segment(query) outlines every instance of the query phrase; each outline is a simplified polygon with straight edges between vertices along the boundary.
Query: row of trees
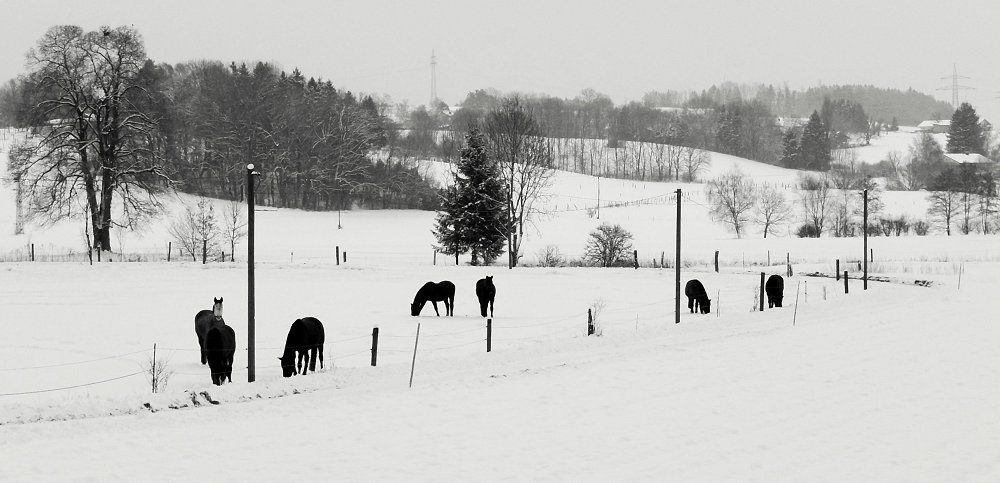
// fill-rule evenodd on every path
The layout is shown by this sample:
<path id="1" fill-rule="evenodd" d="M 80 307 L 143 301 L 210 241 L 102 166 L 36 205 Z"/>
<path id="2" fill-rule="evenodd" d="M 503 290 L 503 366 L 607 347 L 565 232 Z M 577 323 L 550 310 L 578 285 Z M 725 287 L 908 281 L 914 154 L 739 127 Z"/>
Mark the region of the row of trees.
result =
<path id="1" fill-rule="evenodd" d="M 51 27 L 27 55 L 29 73 L 3 88 L 1 111 L 18 126 L 33 128 L 29 140 L 11 150 L 10 172 L 30 200 L 31 213 L 54 220 L 86 214 L 93 231 L 95 247 L 110 249 L 110 230 L 114 225 L 132 228 L 160 209 L 157 193 L 171 187 L 199 194 L 238 200 L 243 196 L 247 164 L 252 162 L 263 175 L 256 191 L 258 204 L 311 209 L 340 209 L 358 205 L 381 208 L 436 208 L 438 193 L 392 141 L 398 129 L 370 96 L 358 100 L 352 93 L 335 89 L 330 81 L 307 78 L 296 69 L 289 75 L 262 61 L 252 66 L 203 61 L 171 65 L 156 63 L 147 58 L 140 34 L 133 27 L 103 28 L 88 33 L 75 26 Z"/>

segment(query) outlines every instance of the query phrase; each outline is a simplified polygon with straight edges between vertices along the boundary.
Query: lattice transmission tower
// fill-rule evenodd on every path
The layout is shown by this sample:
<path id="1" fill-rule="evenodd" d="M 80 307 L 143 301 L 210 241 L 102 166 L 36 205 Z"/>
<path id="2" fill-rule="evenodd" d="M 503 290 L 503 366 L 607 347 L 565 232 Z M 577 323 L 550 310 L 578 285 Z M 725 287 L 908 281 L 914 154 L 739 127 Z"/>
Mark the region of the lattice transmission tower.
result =
<path id="1" fill-rule="evenodd" d="M 431 71 L 431 90 L 429 107 L 436 105 L 438 98 L 437 94 L 436 75 L 436 67 L 437 63 L 435 54 L 432 49 L 431 63 L 430 61 Z"/>
<path id="2" fill-rule="evenodd" d="M 942 80 L 951 79 L 952 81 L 951 85 L 938 88 L 937 90 L 952 90 L 952 102 L 953 108 L 959 108 L 959 90 L 969 90 L 974 88 L 969 86 L 959 85 L 959 79 L 970 79 L 969 77 L 957 75 L 957 66 L 953 63 L 953 73 L 951 76 L 941 77 Z"/>

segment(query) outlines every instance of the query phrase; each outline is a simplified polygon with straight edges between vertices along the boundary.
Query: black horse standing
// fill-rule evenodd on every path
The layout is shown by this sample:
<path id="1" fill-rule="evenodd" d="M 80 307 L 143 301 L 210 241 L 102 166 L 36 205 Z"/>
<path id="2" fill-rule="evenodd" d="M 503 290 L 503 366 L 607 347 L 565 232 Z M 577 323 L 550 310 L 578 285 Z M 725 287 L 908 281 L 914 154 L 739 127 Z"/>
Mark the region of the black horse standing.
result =
<path id="1" fill-rule="evenodd" d="M 496 289 L 493 283 L 493 276 L 488 276 L 483 279 L 478 280 L 476 284 L 476 294 L 479 301 L 482 317 L 487 317 L 487 304 L 489 307 L 489 316 L 493 318 L 493 305 L 496 293 Z"/>
<path id="2" fill-rule="evenodd" d="M 294 374 L 306 375 L 307 371 L 315 372 L 316 360 L 319 359 L 321 370 L 323 366 L 323 347 L 325 340 L 325 333 L 323 325 L 318 319 L 311 317 L 306 317 L 293 322 L 287 336 L 283 355 L 279 357 L 284 377 L 290 377 Z M 296 362 L 296 353 L 299 357 Z"/>
<path id="3" fill-rule="evenodd" d="M 769 308 L 782 307 L 783 293 L 783 278 L 778 275 L 772 275 L 766 280 L 764 289 L 767 296 L 768 304 Z"/>
<path id="4" fill-rule="evenodd" d="M 447 316 L 453 316 L 455 289 L 455 285 L 449 281 L 443 281 L 438 283 L 430 282 L 425 283 L 418 291 L 411 306 L 411 316 L 418 316 L 427 301 L 431 301 L 437 315 L 440 316 L 437 304 L 438 301 L 444 301 Z"/>
<path id="5" fill-rule="evenodd" d="M 211 328 L 221 325 L 225 325 L 222 315 L 223 302 L 223 298 L 214 298 L 213 310 L 201 310 L 196 314 L 194 323 L 201 354 L 201 362 L 203 365 L 207 363 L 207 355 L 205 349 L 205 342 L 207 334 Z"/>
<path id="6" fill-rule="evenodd" d="M 221 385 L 226 379 L 231 383 L 232 368 L 236 346 L 236 339 L 234 330 L 230 326 L 222 324 L 211 328 L 206 335 L 205 347 L 212 380 L 215 385 Z"/>
<path id="7" fill-rule="evenodd" d="M 688 307 L 693 314 L 697 308 L 701 314 L 706 314 L 710 313 L 710 308 L 711 300 L 707 297 L 707 293 L 702 283 L 696 279 L 692 279 L 686 283 L 684 292 L 688 299 Z"/>

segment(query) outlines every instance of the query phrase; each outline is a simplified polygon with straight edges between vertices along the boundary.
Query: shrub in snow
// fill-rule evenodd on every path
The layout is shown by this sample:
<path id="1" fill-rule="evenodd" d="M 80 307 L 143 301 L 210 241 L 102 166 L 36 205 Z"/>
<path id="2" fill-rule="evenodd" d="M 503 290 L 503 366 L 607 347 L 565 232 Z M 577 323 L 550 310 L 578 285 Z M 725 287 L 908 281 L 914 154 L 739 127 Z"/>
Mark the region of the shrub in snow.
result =
<path id="1" fill-rule="evenodd" d="M 612 225 L 604 223 L 591 233 L 585 249 L 584 259 L 597 266 L 606 267 L 631 266 L 632 242 L 633 235 L 618 224 Z"/>
<path id="2" fill-rule="evenodd" d="M 566 262 L 565 258 L 560 251 L 557 245 L 546 245 L 544 248 L 540 249 L 537 255 L 538 261 L 538 266 L 543 267 L 560 267 L 565 266 Z"/>

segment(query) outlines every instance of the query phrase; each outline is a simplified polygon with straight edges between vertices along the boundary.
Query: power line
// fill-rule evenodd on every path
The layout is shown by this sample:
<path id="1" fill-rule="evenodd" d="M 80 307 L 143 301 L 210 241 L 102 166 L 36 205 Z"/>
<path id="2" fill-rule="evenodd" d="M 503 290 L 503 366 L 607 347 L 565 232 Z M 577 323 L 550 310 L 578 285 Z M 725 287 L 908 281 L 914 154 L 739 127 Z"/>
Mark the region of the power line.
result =
<path id="1" fill-rule="evenodd" d="M 70 386 L 33 391 L 29 391 L 13 393 L 0 393 L 0 397 L 33 394 L 51 392 L 72 389 L 82 387 L 95 385 L 109 382 L 134 376 L 146 372 L 144 371 L 140 371 L 117 377 L 99 381 Z"/>

